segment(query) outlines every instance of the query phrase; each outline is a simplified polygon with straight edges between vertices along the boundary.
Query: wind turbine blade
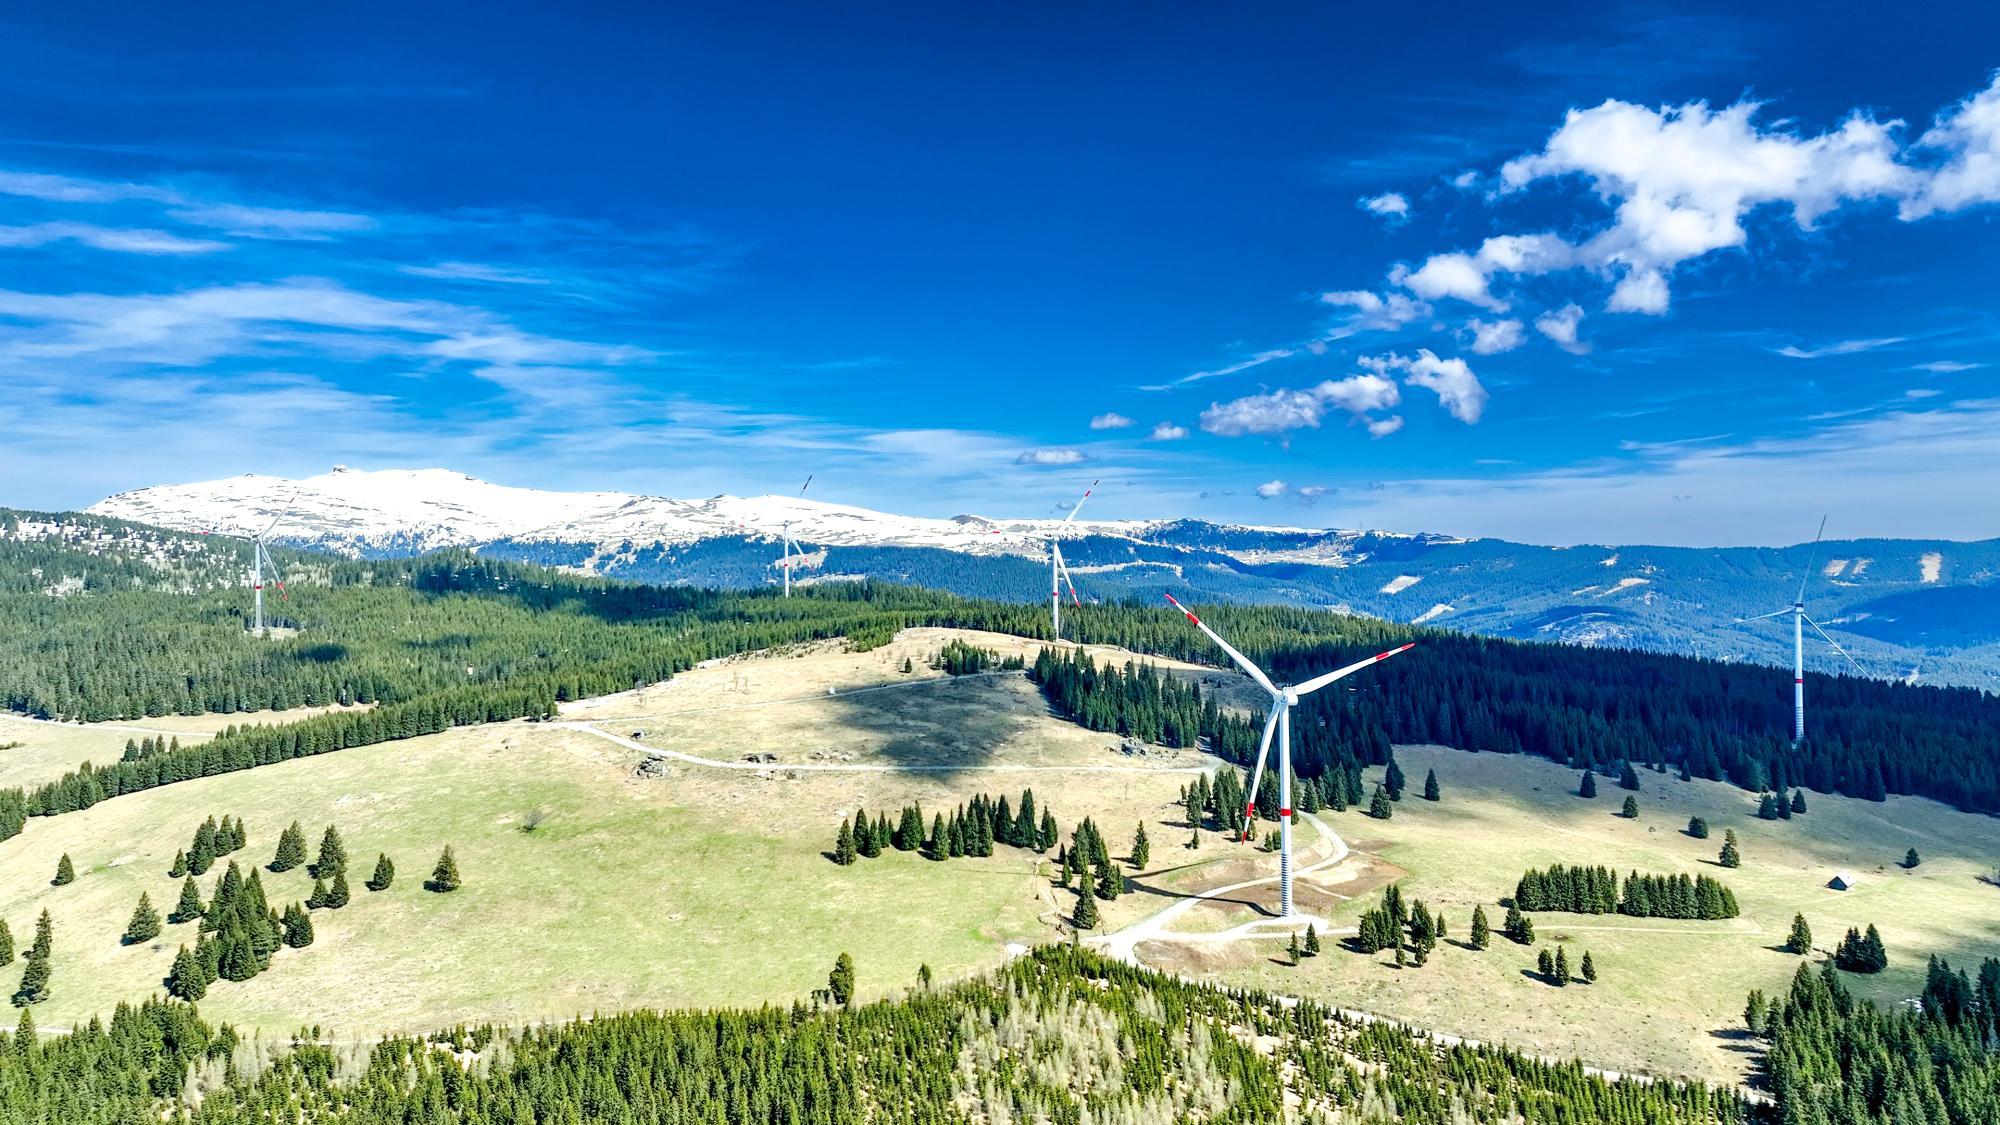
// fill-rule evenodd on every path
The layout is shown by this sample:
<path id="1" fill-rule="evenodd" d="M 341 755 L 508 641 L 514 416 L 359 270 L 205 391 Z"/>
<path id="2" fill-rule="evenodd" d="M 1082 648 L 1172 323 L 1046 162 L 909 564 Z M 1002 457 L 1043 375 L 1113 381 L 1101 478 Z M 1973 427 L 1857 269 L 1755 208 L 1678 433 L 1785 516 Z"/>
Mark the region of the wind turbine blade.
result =
<path id="1" fill-rule="evenodd" d="M 799 492 L 800 497 L 804 495 L 809 487 L 813 478 L 813 474 L 809 474 Z"/>
<path id="2" fill-rule="evenodd" d="M 1819 624 L 1809 617 L 1804 617 L 1805 621 L 1837 652 L 1859 671 L 1866 672 L 1850 654 L 1821 628 Z"/>
<path id="3" fill-rule="evenodd" d="M 1072 521 L 1093 492 L 1098 480 L 1093 480 L 1082 496 L 1063 522 L 1066 524 Z"/>
<path id="4" fill-rule="evenodd" d="M 1295 686 L 1292 690 L 1295 695 L 1303 696 L 1356 672 L 1414 648 L 1416 644 L 1412 642 L 1384 652 L 1329 673 L 1308 680 Z"/>
<path id="5" fill-rule="evenodd" d="M 1822 522 L 1816 535 L 1809 557 L 1808 566 L 1802 574 L 1796 601 L 1802 603 L 1805 589 L 1817 559 L 1817 549 L 1823 537 L 1827 517 L 1823 515 Z"/>
<path id="6" fill-rule="evenodd" d="M 1731 622 L 1737 624 L 1753 622 L 1785 615 L 1788 615 L 1793 612 L 1789 607 L 1787 608 L 1748 618 L 1738 618 Z"/>
<path id="7" fill-rule="evenodd" d="M 1247 841 L 1254 813 L 1262 773 L 1284 703 L 1282 699 L 1274 697 L 1270 714 L 1263 733 L 1251 780 L 1239 840 Z"/>
<path id="8" fill-rule="evenodd" d="M 1170 594 L 1164 595 L 1167 601 L 1186 616 L 1188 620 L 1226 652 L 1239 667 L 1268 692 L 1278 697 L 1282 694 L 1269 679 L 1264 672 L 1202 621 Z"/>
<path id="9" fill-rule="evenodd" d="M 1071 595 L 1073 603 L 1080 608 L 1081 603 L 1076 591 L 1068 566 L 1061 556 L 1059 549 L 1051 542 L 1057 567 L 1061 576 Z"/>

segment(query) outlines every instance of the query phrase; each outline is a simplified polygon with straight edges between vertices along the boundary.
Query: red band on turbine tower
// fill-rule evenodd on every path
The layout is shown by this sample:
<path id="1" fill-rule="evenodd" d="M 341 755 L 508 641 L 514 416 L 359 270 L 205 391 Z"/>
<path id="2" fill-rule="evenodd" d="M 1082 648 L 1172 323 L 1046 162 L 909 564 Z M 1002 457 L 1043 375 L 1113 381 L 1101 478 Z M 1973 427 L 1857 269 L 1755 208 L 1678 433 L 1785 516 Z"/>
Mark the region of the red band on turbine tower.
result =
<path id="1" fill-rule="evenodd" d="M 1279 810 L 1279 816 L 1282 818 L 1289 819 L 1292 815 L 1292 810 L 1289 808 L 1283 808 Z"/>

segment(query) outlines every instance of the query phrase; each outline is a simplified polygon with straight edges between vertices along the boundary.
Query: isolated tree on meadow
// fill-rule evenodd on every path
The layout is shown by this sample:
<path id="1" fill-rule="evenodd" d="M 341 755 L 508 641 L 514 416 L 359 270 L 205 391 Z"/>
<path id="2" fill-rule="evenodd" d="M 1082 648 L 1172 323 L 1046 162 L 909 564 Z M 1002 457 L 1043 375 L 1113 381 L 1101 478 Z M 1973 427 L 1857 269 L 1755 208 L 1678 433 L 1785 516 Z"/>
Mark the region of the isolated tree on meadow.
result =
<path id="1" fill-rule="evenodd" d="M 1741 864 L 1741 858 L 1736 835 L 1733 830 L 1726 830 L 1725 842 L 1719 854 L 1719 864 L 1726 868 L 1738 868 Z"/>
<path id="2" fill-rule="evenodd" d="M 1640 790 L 1640 780 L 1631 762 L 1627 760 L 1621 763 L 1621 771 L 1619 781 L 1621 787 L 1628 790 L 1635 791 Z"/>
<path id="3" fill-rule="evenodd" d="M 1309 923 L 1304 946 L 1304 953 L 1308 956 L 1317 956 L 1321 951 L 1321 943 L 1315 926 Z"/>
<path id="4" fill-rule="evenodd" d="M 1911 847 L 1907 852 L 1902 864 L 1903 868 L 1912 869 L 1920 865 L 1921 859 L 1916 848 Z"/>
<path id="5" fill-rule="evenodd" d="M 1371 817 L 1382 820 L 1390 819 L 1393 815 L 1393 807 L 1391 803 L 1391 797 L 1383 786 L 1378 785 L 1372 798 L 1369 813 Z"/>
<path id="6" fill-rule="evenodd" d="M 1789 953 L 1801 955 L 1810 954 L 1812 947 L 1812 936 L 1810 928 L 1802 913 L 1798 913 L 1792 922 L 1786 948 Z"/>
<path id="7" fill-rule="evenodd" d="M 74 868 L 70 857 L 66 852 L 60 857 L 55 874 L 50 884 L 54 886 L 63 886 L 74 882 L 75 878 Z"/>
<path id="8" fill-rule="evenodd" d="M 1794 789 L 1790 809 L 1793 814 L 1803 814 L 1807 812 L 1807 807 L 1803 789 Z"/>
<path id="9" fill-rule="evenodd" d="M 1422 794 L 1425 800 L 1435 802 L 1441 800 L 1441 791 L 1435 771 L 1433 768 L 1427 772 Z"/>
<path id="10" fill-rule="evenodd" d="M 375 892 L 385 891 L 392 885 L 395 874 L 394 864 L 385 853 L 378 853 L 378 861 L 371 876 L 364 885 L 369 890 Z"/>
<path id="11" fill-rule="evenodd" d="M 1706 839 L 1709 835 L 1709 826 L 1704 818 L 1697 816 L 1691 817 L 1686 832 L 1690 837 L 1698 839 Z"/>
<path id="12" fill-rule="evenodd" d="M 1149 865 L 1150 857 L 1150 849 L 1143 821 L 1137 827 L 1130 853 L 1131 866 L 1136 870 L 1142 870 Z"/>
<path id="13" fill-rule="evenodd" d="M 274 857 L 267 869 L 274 873 L 282 873 L 296 868 L 307 861 L 302 826 L 295 820 L 281 833 Z"/>
<path id="14" fill-rule="evenodd" d="M 1405 776 L 1391 749 L 1385 770 L 1383 786 L 1392 800 L 1400 800 L 1406 784 Z"/>
<path id="15" fill-rule="evenodd" d="M 1578 792 L 1579 797 L 1586 798 L 1595 798 L 1597 794 L 1597 785 L 1595 776 L 1593 771 L 1587 768 L 1582 771 L 1579 783 Z"/>
<path id="16" fill-rule="evenodd" d="M 1629 795 L 1623 801 L 1620 816 L 1629 819 L 1637 819 L 1639 815 L 1639 808 L 1635 797 Z"/>
<path id="17" fill-rule="evenodd" d="M 148 894 L 143 891 L 122 937 L 122 944 L 133 945 L 144 943 L 158 936 L 162 929 L 162 918 L 152 904 Z"/>
<path id="18" fill-rule="evenodd" d="M 1554 961 L 1550 949 L 1543 948 L 1538 951 L 1537 962 L 1537 972 L 1545 978 L 1553 978 L 1554 972 Z"/>
<path id="19" fill-rule="evenodd" d="M 317 860 L 312 867 L 312 873 L 318 877 L 327 878 L 344 869 L 347 861 L 347 854 L 340 834 L 335 826 L 329 825 L 323 835 Z"/>
<path id="20" fill-rule="evenodd" d="M 1587 983 L 1593 983 L 1598 979 L 1593 959 L 1590 951 L 1586 950 L 1583 954 L 1579 968 L 1581 978 Z"/>
<path id="21" fill-rule="evenodd" d="M 1571 974 L 1565 946 L 1558 945 L 1554 956 L 1553 973 L 1556 985 L 1560 987 L 1569 984 Z"/>
<path id="22" fill-rule="evenodd" d="M 828 990 L 833 1002 L 843 1007 L 851 1007 L 854 998 L 855 978 L 854 962 L 849 954 L 844 951 L 837 956 L 835 965 L 828 978 Z"/>
<path id="23" fill-rule="evenodd" d="M 447 845 L 438 859 L 426 888 L 439 893 L 449 893 L 461 887 L 461 879 L 451 846 Z"/>
<path id="24" fill-rule="evenodd" d="M 1469 940 L 1475 950 L 1486 950 L 1490 944 L 1490 932 L 1489 923 L 1482 906 L 1476 905 L 1472 914 Z"/>
<path id="25" fill-rule="evenodd" d="M 845 866 L 853 864 L 857 858 L 856 846 L 850 823 L 843 818 L 838 831 L 832 860 L 837 864 Z"/>
<path id="26" fill-rule="evenodd" d="M 1287 951 L 1289 963 L 1293 966 L 1299 965 L 1301 960 L 1301 950 L 1298 933 L 1294 931 L 1289 938 Z"/>

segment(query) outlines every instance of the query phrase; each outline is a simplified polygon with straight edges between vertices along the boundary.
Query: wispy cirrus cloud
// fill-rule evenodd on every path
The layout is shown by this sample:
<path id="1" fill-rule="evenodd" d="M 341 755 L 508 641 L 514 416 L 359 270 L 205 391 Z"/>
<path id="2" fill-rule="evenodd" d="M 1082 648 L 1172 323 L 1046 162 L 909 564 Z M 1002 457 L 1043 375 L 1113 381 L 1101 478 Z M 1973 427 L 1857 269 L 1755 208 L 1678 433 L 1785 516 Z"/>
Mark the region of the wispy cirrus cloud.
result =
<path id="1" fill-rule="evenodd" d="M 1897 336 L 1867 339 L 1850 339 L 1816 347 L 1802 347 L 1790 345 L 1772 349 L 1774 354 L 1794 359 L 1813 359 L 1862 353 L 1905 343 L 1908 337 Z"/>
<path id="2" fill-rule="evenodd" d="M 52 221 L 20 226 L 0 226 L 0 248 L 17 247 L 37 247 L 67 241 L 106 251 L 126 253 L 164 255 L 205 254 L 230 249 L 229 243 L 208 239 L 188 238 L 162 231 L 138 228 L 122 228 L 68 221 Z"/>

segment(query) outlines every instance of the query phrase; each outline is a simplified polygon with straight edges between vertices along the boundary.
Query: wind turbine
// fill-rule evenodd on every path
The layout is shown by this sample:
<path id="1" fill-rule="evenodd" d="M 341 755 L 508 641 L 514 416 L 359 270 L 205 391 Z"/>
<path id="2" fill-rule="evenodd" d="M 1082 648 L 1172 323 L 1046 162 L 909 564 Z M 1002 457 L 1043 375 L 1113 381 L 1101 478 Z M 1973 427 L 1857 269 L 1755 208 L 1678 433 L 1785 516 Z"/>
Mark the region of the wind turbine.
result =
<path id="1" fill-rule="evenodd" d="M 793 552 L 797 549 L 789 533 L 792 520 L 788 514 L 782 526 L 783 557 L 782 561 L 784 597 L 789 598 L 790 594 L 793 564 L 792 560 Z M 799 497 L 803 498 L 814 476 L 810 473 L 799 491 Z M 805 553 L 799 550 L 799 554 L 802 559 Z"/>
<path id="2" fill-rule="evenodd" d="M 1805 613 L 1804 592 L 1817 558 L 1817 549 L 1823 537 L 1826 520 L 1824 516 L 1819 531 L 1815 538 L 1808 565 L 1801 578 L 1794 602 L 1786 608 L 1749 618 L 1739 618 L 1737 624 L 1785 616 L 1792 616 L 1794 627 L 1794 698 L 1795 716 L 1793 746 L 1799 745 L 1805 737 L 1805 715 L 1803 665 L 1803 629 L 1809 624 L 1825 642 L 1858 670 L 1865 672 L 1854 658 Z"/>
<path id="3" fill-rule="evenodd" d="M 1264 672 L 1172 596 L 1166 594 L 1166 600 L 1229 655 L 1232 660 L 1261 687 L 1271 694 L 1271 705 L 1250 785 L 1241 838 L 1247 841 L 1266 757 L 1276 731 L 1280 745 L 1278 769 L 1280 836 L 1280 918 L 1293 918 L 1291 830 L 1292 826 L 1291 783 L 1290 709 L 1304 696 L 1384 660 L 1416 647 L 1412 642 L 1288 687 L 1277 687 Z"/>
<path id="4" fill-rule="evenodd" d="M 279 513 L 261 532 L 256 533 L 253 539 L 253 584 L 255 608 L 255 622 L 252 634 L 260 637 L 266 635 L 264 612 L 265 569 L 267 564 L 282 599 L 288 600 L 284 594 L 284 584 L 277 566 L 268 553 L 266 543 L 270 534 L 290 512 Z"/>
<path id="5" fill-rule="evenodd" d="M 1081 603 L 1076 593 L 1069 571 L 1060 554 L 1058 533 L 1051 533 L 1049 540 L 1051 568 L 1051 634 L 1053 639 L 1060 641 L 1060 599 L 1062 586 L 1067 585 L 1073 601 L 1080 609 Z M 1062 523 L 1064 527 L 1074 520 L 1083 503 L 1088 500 L 1098 482 L 1094 479 Z"/>

